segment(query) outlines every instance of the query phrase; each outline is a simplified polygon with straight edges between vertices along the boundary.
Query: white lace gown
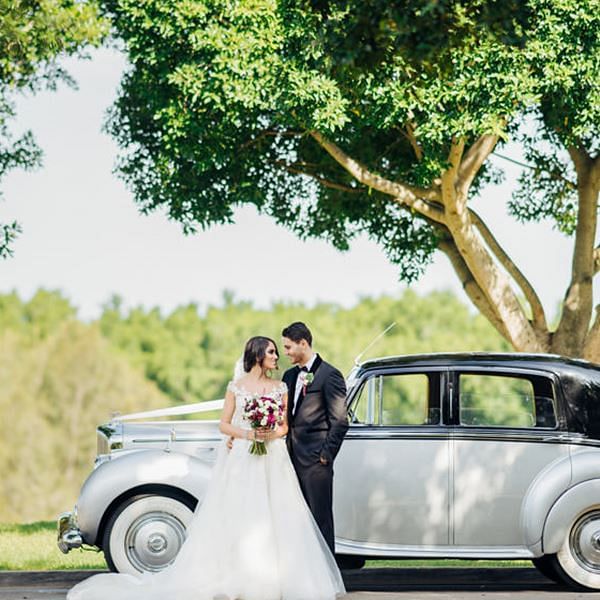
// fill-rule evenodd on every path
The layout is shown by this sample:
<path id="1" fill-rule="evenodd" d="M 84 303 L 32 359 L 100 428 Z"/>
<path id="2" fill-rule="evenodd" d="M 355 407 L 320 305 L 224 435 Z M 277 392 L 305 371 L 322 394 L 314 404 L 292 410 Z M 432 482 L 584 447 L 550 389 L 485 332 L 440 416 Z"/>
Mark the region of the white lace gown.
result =
<path id="1" fill-rule="evenodd" d="M 187 537 L 174 561 L 161 572 L 135 575 L 112 573 L 95 575 L 74 586 L 67 594 L 68 600 L 331 600 L 345 593 L 344 585 L 335 561 L 318 528 L 302 495 L 284 440 L 280 438 L 267 443 L 268 452 L 265 456 L 250 455 L 248 440 L 235 439 L 232 450 L 228 450 L 224 441 L 220 447 L 207 493 L 203 503 L 198 505 L 188 528 Z M 249 394 L 231 382 L 227 388 L 235 394 L 236 406 L 232 422 L 235 426 L 250 429 L 242 417 L 244 403 Z M 271 395 L 281 398 L 287 390 L 284 382 Z"/>

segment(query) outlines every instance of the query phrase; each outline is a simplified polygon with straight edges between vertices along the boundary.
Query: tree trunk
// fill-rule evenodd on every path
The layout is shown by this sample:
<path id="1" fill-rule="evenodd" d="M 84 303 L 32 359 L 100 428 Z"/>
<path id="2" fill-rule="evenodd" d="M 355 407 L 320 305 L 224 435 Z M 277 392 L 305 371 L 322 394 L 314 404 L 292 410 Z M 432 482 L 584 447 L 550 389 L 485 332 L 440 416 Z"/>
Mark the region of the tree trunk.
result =
<path id="1" fill-rule="evenodd" d="M 593 325 L 588 333 L 584 347 L 583 356 L 586 360 L 600 364 L 600 305 L 596 305 L 596 316 Z"/>
<path id="2" fill-rule="evenodd" d="M 593 338 L 598 337 L 596 322 L 590 330 L 593 307 L 593 279 L 595 272 L 594 248 L 597 226 L 598 191 L 598 165 L 583 151 L 571 148 L 570 152 L 577 172 L 578 210 L 572 266 L 571 280 L 564 297 L 559 325 L 552 336 L 551 351 L 565 356 L 582 357 L 586 354 L 594 354 L 593 347 L 597 345 Z"/>

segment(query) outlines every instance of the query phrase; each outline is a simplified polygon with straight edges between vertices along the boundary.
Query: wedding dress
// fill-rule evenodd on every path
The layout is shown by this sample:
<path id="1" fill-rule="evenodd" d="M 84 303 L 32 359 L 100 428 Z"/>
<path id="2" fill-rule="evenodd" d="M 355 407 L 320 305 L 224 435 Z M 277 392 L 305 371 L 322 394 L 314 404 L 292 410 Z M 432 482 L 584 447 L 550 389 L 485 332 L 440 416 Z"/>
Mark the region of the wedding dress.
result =
<path id="1" fill-rule="evenodd" d="M 162 571 L 137 575 L 118 573 L 97 574 L 79 583 L 67 593 L 68 600 L 331 600 L 345 593 L 343 582 L 335 561 L 318 528 L 303 497 L 283 439 L 279 438 L 267 443 L 267 455 L 260 456 L 249 453 L 250 441 L 236 438 L 230 451 L 224 440 L 220 447 L 205 499 L 196 509 L 187 531 L 187 537 L 174 561 Z M 245 402 L 250 394 L 233 382 L 227 386 L 234 393 L 236 405 L 231 424 L 241 428 L 251 429 L 242 416 Z M 269 394 L 280 401 L 287 390 L 284 382 Z"/>

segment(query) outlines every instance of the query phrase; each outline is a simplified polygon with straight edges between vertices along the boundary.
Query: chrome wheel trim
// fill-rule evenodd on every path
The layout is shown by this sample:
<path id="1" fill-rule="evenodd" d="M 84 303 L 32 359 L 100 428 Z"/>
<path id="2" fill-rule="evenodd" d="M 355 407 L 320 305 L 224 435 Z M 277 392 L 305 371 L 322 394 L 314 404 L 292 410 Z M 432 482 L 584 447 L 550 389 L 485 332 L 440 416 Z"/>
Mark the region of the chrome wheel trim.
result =
<path id="1" fill-rule="evenodd" d="M 595 511 L 586 515 L 576 522 L 571 531 L 569 538 L 569 542 L 575 558 L 580 566 L 593 572 L 600 573 L 600 511 Z"/>
<path id="2" fill-rule="evenodd" d="M 579 584 L 592 589 L 600 589 L 600 509 L 596 508 L 587 512 L 579 517 L 572 525 L 562 547 L 556 555 L 559 563 L 567 575 Z"/>
<path id="3" fill-rule="evenodd" d="M 137 570 L 155 572 L 161 570 L 174 559 L 185 539 L 185 528 L 179 519 L 168 512 L 160 511 L 154 511 L 145 514 L 133 521 L 128 529 L 125 539 L 125 551 L 129 560 Z"/>
<path id="4" fill-rule="evenodd" d="M 149 496 L 140 499 L 127 506 L 114 522 L 110 538 L 110 551 L 113 562 L 118 571 L 136 574 L 143 572 L 156 572 L 163 569 L 174 560 L 186 537 L 186 528 L 191 520 L 193 513 L 188 507 L 176 499 L 160 496 Z"/>

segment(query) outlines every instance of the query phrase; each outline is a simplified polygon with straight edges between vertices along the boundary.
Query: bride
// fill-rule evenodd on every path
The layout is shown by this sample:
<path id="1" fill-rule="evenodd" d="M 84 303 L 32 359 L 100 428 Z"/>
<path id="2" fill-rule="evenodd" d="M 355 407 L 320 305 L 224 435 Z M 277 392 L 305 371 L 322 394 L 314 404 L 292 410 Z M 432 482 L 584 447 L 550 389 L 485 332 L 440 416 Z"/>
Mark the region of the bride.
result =
<path id="1" fill-rule="evenodd" d="M 269 372 L 277 368 L 278 352 L 275 342 L 270 338 L 258 336 L 248 340 L 244 350 L 242 367 L 228 386 L 220 423 L 220 431 L 234 440 L 230 450 L 225 440 L 220 445 L 211 481 L 203 502 L 198 504 L 187 531 L 187 537 L 174 561 L 162 571 L 137 575 L 122 573 L 97 574 L 75 585 L 67 594 L 67 600 L 208 600 L 333 600 L 346 592 L 333 556 L 321 534 L 304 499 L 283 438 L 288 430 L 286 420 L 287 386 L 269 376 Z M 253 429 L 243 417 L 246 401 L 259 395 L 268 397 L 283 404 L 283 420 L 271 431 Z M 252 454 L 249 450 L 254 441 L 264 441 L 267 451 L 265 455 Z"/>

